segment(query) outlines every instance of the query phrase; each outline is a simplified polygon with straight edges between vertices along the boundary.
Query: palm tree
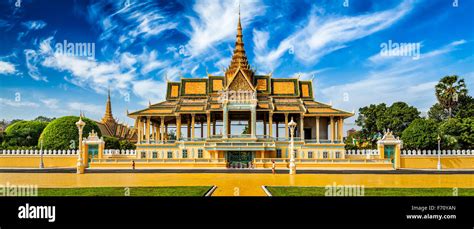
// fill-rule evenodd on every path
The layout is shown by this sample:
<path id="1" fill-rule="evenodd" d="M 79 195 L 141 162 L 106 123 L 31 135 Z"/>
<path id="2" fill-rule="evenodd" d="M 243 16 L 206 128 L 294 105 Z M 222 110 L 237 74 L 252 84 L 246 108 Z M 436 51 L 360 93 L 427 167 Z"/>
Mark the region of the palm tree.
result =
<path id="1" fill-rule="evenodd" d="M 458 102 L 458 98 L 467 94 L 467 91 L 464 79 L 460 79 L 456 74 L 451 76 L 447 76 L 443 77 L 435 87 L 435 92 L 437 99 L 439 103 L 444 109 L 448 110 L 449 117 L 452 117 L 452 109 L 456 106 Z"/>

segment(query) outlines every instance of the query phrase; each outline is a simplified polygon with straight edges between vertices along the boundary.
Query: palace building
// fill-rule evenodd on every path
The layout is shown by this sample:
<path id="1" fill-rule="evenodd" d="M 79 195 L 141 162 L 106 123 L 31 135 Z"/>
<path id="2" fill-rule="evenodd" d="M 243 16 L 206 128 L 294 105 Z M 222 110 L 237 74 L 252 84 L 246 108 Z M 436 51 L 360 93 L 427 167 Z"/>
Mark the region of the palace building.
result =
<path id="1" fill-rule="evenodd" d="M 137 133 L 136 158 L 149 161 L 174 162 L 178 161 L 193 167 L 230 167 L 234 168 L 261 167 L 270 160 L 275 160 L 289 158 L 290 129 L 287 124 L 292 120 L 297 123 L 294 133 L 294 151 L 296 159 L 343 159 L 345 155 L 343 136 L 344 119 L 353 116 L 353 113 L 334 108 L 331 105 L 315 101 L 312 82 L 295 78 L 273 78 L 271 74 L 258 76 L 250 65 L 245 52 L 241 23 L 239 14 L 235 47 L 230 64 L 221 76 L 208 75 L 204 78 L 183 78 L 178 82 L 167 82 L 166 101 L 153 104 L 142 110 L 128 113 L 128 117 L 135 119 L 135 128 Z"/>

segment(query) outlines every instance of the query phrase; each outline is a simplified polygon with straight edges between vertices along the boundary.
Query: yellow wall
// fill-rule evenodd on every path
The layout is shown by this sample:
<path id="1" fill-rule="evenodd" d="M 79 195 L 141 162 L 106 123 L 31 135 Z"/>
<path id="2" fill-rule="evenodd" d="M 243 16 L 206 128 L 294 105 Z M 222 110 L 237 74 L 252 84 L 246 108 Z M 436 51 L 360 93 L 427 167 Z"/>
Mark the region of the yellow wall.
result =
<path id="1" fill-rule="evenodd" d="M 0 156 L 0 168 L 38 168 L 40 164 L 40 156 L 34 155 L 36 156 L 21 155 L 23 156 L 17 155 Z M 44 155 L 43 160 L 45 168 L 52 168 L 67 167 L 72 168 L 76 167 L 77 159 L 77 155 L 66 156 L 64 155 L 60 156 L 56 156 Z"/>
<path id="2" fill-rule="evenodd" d="M 402 155 L 400 164 L 401 168 L 424 169 L 437 169 L 437 164 L 438 158 L 435 156 L 423 156 L 403 157 Z M 441 159 L 441 163 L 442 169 L 474 169 L 474 156 L 456 156 L 450 157 L 442 156 Z"/>

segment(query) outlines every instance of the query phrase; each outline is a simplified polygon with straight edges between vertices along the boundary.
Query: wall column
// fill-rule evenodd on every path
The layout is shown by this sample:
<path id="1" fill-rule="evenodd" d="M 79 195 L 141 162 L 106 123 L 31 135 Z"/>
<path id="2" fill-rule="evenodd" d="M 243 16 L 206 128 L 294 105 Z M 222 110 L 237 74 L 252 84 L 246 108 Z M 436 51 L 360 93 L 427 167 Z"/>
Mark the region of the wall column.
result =
<path id="1" fill-rule="evenodd" d="M 223 133 L 223 138 L 227 138 L 228 128 L 228 109 L 226 104 L 224 104 L 223 109 L 223 128 L 222 135 Z"/>
<path id="2" fill-rule="evenodd" d="M 163 116 L 161 116 L 160 121 L 160 139 L 162 143 L 164 143 L 164 139 L 165 129 L 164 125 L 165 117 Z"/>
<path id="3" fill-rule="evenodd" d="M 191 115 L 191 139 L 194 139 L 195 137 L 195 115 L 193 112 Z"/>
<path id="4" fill-rule="evenodd" d="M 301 140 L 304 140 L 304 118 L 303 114 L 300 114 L 300 136 Z"/>
<path id="5" fill-rule="evenodd" d="M 176 114 L 176 140 L 178 141 L 180 139 L 181 131 L 181 117 L 179 113 L 177 116 Z"/>
<path id="6" fill-rule="evenodd" d="M 269 136 L 272 137 L 273 135 L 273 117 L 272 119 L 273 114 L 271 111 L 269 114 Z"/>
<path id="7" fill-rule="evenodd" d="M 140 115 L 137 119 L 137 128 L 136 126 L 137 130 L 138 144 L 140 144 L 142 140 L 143 136 L 142 128 L 143 126 Z"/>
<path id="8" fill-rule="evenodd" d="M 320 117 L 318 117 L 320 116 L 316 117 L 316 137 L 317 143 L 320 143 Z"/>
<path id="9" fill-rule="evenodd" d="M 206 137 L 209 138 L 210 138 L 211 134 L 210 135 L 211 131 L 211 114 L 209 113 L 207 113 L 207 118 L 206 116 L 207 120 L 207 132 Z"/>
<path id="10" fill-rule="evenodd" d="M 147 116 L 146 127 L 146 132 L 145 130 L 146 134 L 145 132 L 146 136 L 146 140 L 148 144 L 150 141 L 150 127 L 151 117 L 149 116 Z"/>
<path id="11" fill-rule="evenodd" d="M 284 113 L 285 119 L 285 138 L 289 139 L 287 138 L 289 138 L 288 122 L 288 113 Z"/>
<path id="12" fill-rule="evenodd" d="M 332 115 L 330 118 L 330 138 L 332 144 L 334 141 L 334 118 Z"/>
<path id="13" fill-rule="evenodd" d="M 256 107 L 252 107 L 251 112 L 251 136 L 252 138 L 256 138 Z"/>

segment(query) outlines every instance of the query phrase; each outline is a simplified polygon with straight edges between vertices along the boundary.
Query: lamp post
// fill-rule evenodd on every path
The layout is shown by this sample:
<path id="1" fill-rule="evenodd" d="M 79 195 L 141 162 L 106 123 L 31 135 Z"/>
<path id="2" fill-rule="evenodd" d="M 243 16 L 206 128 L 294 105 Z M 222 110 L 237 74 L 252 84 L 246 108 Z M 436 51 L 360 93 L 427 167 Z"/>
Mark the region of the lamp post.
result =
<path id="1" fill-rule="evenodd" d="M 437 166 L 437 170 L 441 170 L 441 166 L 440 155 L 440 144 L 441 138 L 439 134 L 438 135 L 437 139 L 438 141 L 438 159 Z"/>
<path id="2" fill-rule="evenodd" d="M 295 156 L 294 153 L 294 131 L 297 125 L 293 120 L 293 118 L 292 116 L 290 123 L 289 121 L 288 125 L 290 129 L 290 148 L 289 146 L 290 152 L 290 166 L 289 164 L 290 169 L 289 174 L 291 175 L 296 174 Z"/>
<path id="3" fill-rule="evenodd" d="M 81 157 L 82 151 L 82 137 L 83 129 L 86 124 L 83 120 L 82 122 L 82 113 L 80 116 L 80 119 L 75 123 L 78 129 L 79 135 L 79 148 L 77 166 L 77 174 L 82 173 L 82 169 L 84 165 L 83 164 L 82 155 Z"/>
<path id="4" fill-rule="evenodd" d="M 41 138 L 40 143 L 40 166 L 39 166 L 41 169 L 44 168 L 43 153 L 43 148 L 42 150 L 43 146 L 43 141 Z"/>

